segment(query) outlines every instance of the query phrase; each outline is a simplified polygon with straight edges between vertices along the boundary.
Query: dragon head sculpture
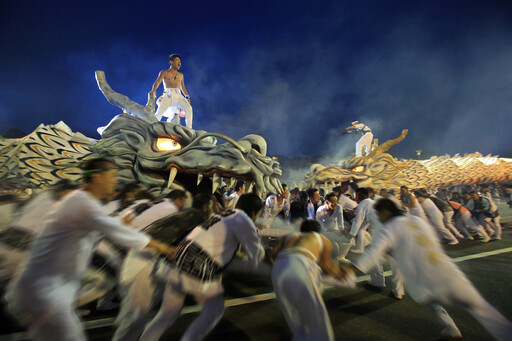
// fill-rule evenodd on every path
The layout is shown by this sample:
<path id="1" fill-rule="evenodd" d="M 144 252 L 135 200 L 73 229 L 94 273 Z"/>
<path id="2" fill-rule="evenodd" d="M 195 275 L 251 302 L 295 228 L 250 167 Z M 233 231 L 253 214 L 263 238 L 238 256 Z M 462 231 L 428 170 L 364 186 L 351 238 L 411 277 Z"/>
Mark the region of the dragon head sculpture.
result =
<path id="1" fill-rule="evenodd" d="M 105 127 L 99 128 L 102 139 L 98 141 L 86 137 L 79 133 L 74 133 L 62 122 L 49 126 L 40 125 L 34 132 L 21 139 L 0 140 L 0 188 L 43 188 L 65 178 L 77 181 L 81 178 L 79 163 L 88 158 L 96 156 L 105 156 L 118 165 L 120 182 L 138 182 L 153 192 L 176 188 L 185 189 L 193 193 L 206 189 L 214 192 L 224 178 L 229 178 L 232 185 L 236 179 L 242 179 L 250 184 L 246 187 L 249 192 L 254 187 L 262 196 L 268 192 L 281 193 L 283 189 L 279 179 L 282 173 L 278 162 L 267 155 L 267 144 L 263 137 L 256 135 L 248 135 L 236 141 L 223 134 L 191 129 L 177 124 L 157 121 L 154 115 L 155 99 L 150 96 L 145 106 L 135 103 L 126 96 L 116 92 L 109 86 L 102 71 L 95 71 L 98 86 L 109 102 L 121 108 L 129 114 L 118 115 Z M 217 138 L 224 140 L 224 144 L 217 144 Z"/>
<path id="2" fill-rule="evenodd" d="M 213 192 L 224 178 L 245 180 L 256 186 L 259 193 L 274 192 L 279 193 L 283 191 L 279 178 L 282 173 L 278 162 L 267 156 L 267 143 L 260 135 L 249 135 L 236 141 L 220 133 L 208 133 L 204 131 L 198 131 L 176 124 L 164 122 L 152 122 L 129 115 L 118 115 L 102 132 L 102 139 L 90 148 L 95 154 L 107 157 L 118 165 L 120 180 L 126 182 L 137 181 L 149 188 L 185 188 L 193 193 L 200 189 L 209 188 Z M 224 139 L 225 143 L 217 145 L 217 138 Z"/>

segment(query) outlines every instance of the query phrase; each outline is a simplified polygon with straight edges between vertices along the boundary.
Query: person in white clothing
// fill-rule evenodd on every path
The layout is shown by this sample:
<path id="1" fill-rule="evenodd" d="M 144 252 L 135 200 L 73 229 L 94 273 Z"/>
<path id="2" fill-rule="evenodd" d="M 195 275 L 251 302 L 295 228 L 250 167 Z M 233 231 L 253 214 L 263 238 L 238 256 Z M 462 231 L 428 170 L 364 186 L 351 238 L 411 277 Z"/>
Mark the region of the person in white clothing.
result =
<path id="1" fill-rule="evenodd" d="M 317 208 L 316 219 L 320 224 L 322 228 L 322 232 L 342 232 L 344 229 L 343 208 L 338 203 L 338 199 L 335 193 L 331 192 L 325 195 L 325 204 Z"/>
<path id="2" fill-rule="evenodd" d="M 355 153 L 355 157 L 362 157 L 367 155 L 371 153 L 372 147 L 373 135 L 370 128 L 366 125 L 357 121 L 353 121 L 351 126 L 346 128 L 344 132 L 345 134 L 352 133 L 361 133 L 362 137 L 356 142 Z"/>
<path id="3" fill-rule="evenodd" d="M 368 228 L 372 229 L 376 227 L 376 217 L 373 213 L 373 205 L 374 201 L 369 197 L 370 193 L 366 188 L 358 188 L 356 191 L 356 201 L 358 204 L 355 212 L 355 216 L 350 229 L 348 232 L 348 237 L 352 239 L 356 237 L 356 247 L 352 249 L 352 252 L 359 253 L 363 253 L 365 246 L 371 243 L 371 237 Z"/>
<path id="4" fill-rule="evenodd" d="M 226 209 L 233 209 L 235 208 L 240 197 L 245 191 L 245 181 L 243 180 L 237 180 L 234 187 L 234 192 L 232 193 L 228 196 L 227 205 Z"/>
<path id="5" fill-rule="evenodd" d="M 375 201 L 369 197 L 370 193 L 366 188 L 358 188 L 356 191 L 356 200 L 358 204 L 356 211 L 356 215 L 351 227 L 347 234 L 349 238 L 353 239 L 355 237 L 363 236 L 357 244 L 361 245 L 360 249 L 355 248 L 355 253 L 363 253 L 365 247 L 372 242 L 372 236 L 376 236 L 380 232 L 382 225 L 379 221 L 373 208 Z M 392 293 L 396 299 L 402 299 L 404 294 L 403 281 L 399 271 L 396 266 L 394 260 L 390 261 L 392 272 Z M 370 278 L 366 284 L 374 288 L 381 289 L 385 287 L 385 282 L 384 269 L 381 261 L 370 273 Z M 367 231 L 371 231 L 371 235 Z"/>
<path id="6" fill-rule="evenodd" d="M 311 188 L 307 189 L 308 200 L 307 200 L 304 208 L 305 212 L 305 215 L 307 219 L 314 220 L 316 219 L 316 213 L 318 208 L 321 204 L 321 198 L 318 189 L 314 188 Z"/>
<path id="7" fill-rule="evenodd" d="M 268 196 L 265 201 L 265 205 L 262 212 L 263 216 L 264 223 L 267 228 L 270 228 L 271 224 L 278 214 L 282 212 L 284 221 L 287 222 L 289 221 L 290 211 L 290 202 L 288 198 L 289 194 L 288 188 L 286 184 L 282 184 L 283 192 L 279 194 L 275 194 Z"/>
<path id="8" fill-rule="evenodd" d="M 156 90 L 163 80 L 164 86 L 164 94 L 157 100 L 158 108 L 155 114 L 156 117 L 159 121 L 163 116 L 167 116 L 169 122 L 175 123 L 179 124 L 180 120 L 181 111 L 185 111 L 186 125 L 188 128 L 192 128 L 193 112 L 190 102 L 190 97 L 185 87 L 183 74 L 177 71 L 181 68 L 181 57 L 176 54 L 171 54 L 169 57 L 170 68 L 159 73 L 158 77 L 154 83 L 151 91 L 149 92 L 150 98 L 156 98 Z"/>
<path id="9" fill-rule="evenodd" d="M 381 199 L 374 206 L 380 221 L 384 226 L 369 249 L 359 258 L 353 262 L 353 267 L 367 274 L 384 255 L 392 255 L 396 262 L 399 269 L 403 276 L 406 290 L 416 302 L 427 304 L 436 315 L 440 324 L 443 328 L 441 333 L 443 337 L 462 338 L 461 333 L 442 305 L 455 304 L 463 306 L 498 340 L 510 340 L 512 336 L 512 323 L 485 300 L 449 257 L 444 252 L 436 237 L 434 230 L 425 221 L 414 216 L 403 216 L 396 205 L 390 199 Z"/>
<path id="10" fill-rule="evenodd" d="M 141 230 L 156 220 L 177 212 L 183 208 L 186 202 L 187 198 L 186 192 L 178 189 L 173 190 L 164 198 L 146 202 L 133 206 L 122 215 L 121 219 L 132 219 L 130 225 L 133 228 L 137 230 Z"/>
<path id="11" fill-rule="evenodd" d="M 409 190 L 407 186 L 401 186 L 400 189 L 400 200 L 402 203 L 407 209 L 409 214 L 416 216 L 423 219 L 427 221 L 428 219 L 422 207 L 418 202 L 413 194 L 409 192 Z"/>
<path id="12" fill-rule="evenodd" d="M 500 215 L 498 211 L 498 208 L 494 201 L 491 193 L 487 185 L 482 185 L 481 188 L 481 196 L 487 198 L 489 201 L 491 207 L 490 208 L 489 212 L 490 214 L 495 227 L 495 232 L 494 239 L 501 240 L 501 232 L 502 228 L 500 222 Z"/>
<path id="13" fill-rule="evenodd" d="M 146 324 L 151 317 L 151 311 L 159 306 L 166 286 L 167 278 L 156 275 L 158 269 L 160 257 L 151 250 L 133 251 L 128 254 L 122 270 L 119 282 L 122 300 L 118 316 L 115 322 L 117 327 L 111 341 L 138 341 Z M 213 215 L 213 195 L 203 192 L 194 196 L 192 207 L 170 215 L 154 222 L 145 228 L 144 232 L 175 247 L 193 229 Z"/>
<path id="14" fill-rule="evenodd" d="M 483 227 L 475 222 L 471 217 L 471 212 L 465 207 L 461 204 L 453 201 L 447 201 L 452 207 L 455 213 L 454 218 L 456 227 L 461 230 L 461 232 L 465 237 L 467 239 L 471 240 L 475 239 L 469 234 L 465 226 L 469 226 L 472 231 L 476 232 L 479 237 L 481 242 L 486 242 L 490 241 L 490 237 L 486 233 Z"/>
<path id="15" fill-rule="evenodd" d="M 335 340 L 329 316 L 322 297 L 321 271 L 342 281 L 348 277 L 355 285 L 355 276 L 348 266 L 340 268 L 331 259 L 331 242 L 319 233 L 320 229 L 319 222 L 312 220 L 306 220 L 300 225 L 301 233 L 293 233 L 281 239 L 272 252 L 271 256 L 274 261 L 272 272 L 272 281 L 275 293 L 285 319 L 293 335 L 293 340 Z"/>
<path id="16" fill-rule="evenodd" d="M 20 215 L 12 221 L 8 228 L 0 233 L 0 282 L 2 287 L 8 284 L 20 270 L 27 258 L 32 243 L 40 233 L 43 226 L 42 218 L 46 213 L 50 211 L 53 205 L 71 191 L 79 187 L 66 179 L 58 182 L 49 189 L 37 195 L 29 200 L 21 209 Z"/>
<path id="17" fill-rule="evenodd" d="M 436 206 L 432 201 L 423 194 L 419 192 L 415 192 L 414 194 L 416 197 L 418 202 L 421 206 L 426 214 L 430 223 L 437 231 L 440 236 L 444 239 L 448 240 L 450 245 L 457 245 L 459 242 L 455 236 L 445 227 L 443 220 L 443 214 Z"/>
<path id="18" fill-rule="evenodd" d="M 203 306 L 202 312 L 198 317 L 187 329 L 181 340 L 202 340 L 215 326 L 220 320 L 224 311 L 224 290 L 222 284 L 222 271 L 231 261 L 241 245 L 247 257 L 249 267 L 255 268 L 264 257 L 265 253 L 256 228 L 254 224 L 259 215 L 263 205 L 261 199 L 254 193 L 241 195 L 235 210 L 227 210 L 213 216 L 208 220 L 194 229 L 177 247 L 176 255 L 170 259 L 167 275 L 168 280 L 160 310 L 151 323 L 147 325 L 141 337 L 141 341 L 157 340 L 174 321 L 178 318 L 183 307 L 186 295 L 192 295 L 199 304 Z"/>
<path id="19" fill-rule="evenodd" d="M 333 246 L 333 251 L 332 258 L 342 262 L 349 262 L 346 258 L 347 255 L 351 246 L 351 241 L 343 237 L 344 226 L 343 209 L 338 203 L 336 194 L 334 192 L 330 192 L 325 197 L 325 204 L 318 207 L 316 214 L 316 220 L 321 224 L 321 233 L 329 239 Z"/>
<path id="20" fill-rule="evenodd" d="M 87 266 L 94 247 L 101 238 L 107 237 L 123 246 L 136 249 L 141 249 L 147 246 L 155 248 L 161 253 L 172 254 L 173 249 L 125 226 L 115 218 L 107 216 L 99 201 L 109 195 L 114 189 L 117 182 L 117 170 L 114 164 L 103 158 L 89 159 L 84 169 L 85 186 L 68 194 L 46 215 L 44 228 L 32 247 L 28 262 L 21 274 L 7 291 L 6 298 L 10 312 L 24 325 L 28 326 L 30 333 L 34 340 L 57 340 L 76 341 L 85 340 L 86 338 L 75 310 L 75 300 L 81 285 L 81 280 Z"/>

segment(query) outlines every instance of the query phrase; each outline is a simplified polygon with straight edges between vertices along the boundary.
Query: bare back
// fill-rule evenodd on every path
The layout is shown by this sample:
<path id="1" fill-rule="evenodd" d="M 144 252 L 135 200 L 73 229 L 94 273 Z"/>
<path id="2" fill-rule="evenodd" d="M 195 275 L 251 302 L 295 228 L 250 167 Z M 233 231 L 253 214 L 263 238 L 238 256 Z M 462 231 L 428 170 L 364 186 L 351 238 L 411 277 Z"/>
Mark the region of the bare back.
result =
<path id="1" fill-rule="evenodd" d="M 282 250 L 284 250 L 297 247 L 298 249 L 302 248 L 310 251 L 312 255 L 314 255 L 316 259 L 311 259 L 316 262 L 320 257 L 322 250 L 322 246 L 319 241 L 317 237 L 314 233 L 303 233 L 292 237 L 283 247 Z M 304 253 L 308 258 L 312 258 L 309 253 Z"/>

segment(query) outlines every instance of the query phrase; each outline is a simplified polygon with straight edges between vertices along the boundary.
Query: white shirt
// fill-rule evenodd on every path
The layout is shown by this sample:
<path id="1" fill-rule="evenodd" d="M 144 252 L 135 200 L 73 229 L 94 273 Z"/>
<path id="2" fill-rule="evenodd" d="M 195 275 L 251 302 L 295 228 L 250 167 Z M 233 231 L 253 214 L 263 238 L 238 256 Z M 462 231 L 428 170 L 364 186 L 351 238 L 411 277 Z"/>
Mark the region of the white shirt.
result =
<path id="1" fill-rule="evenodd" d="M 425 199 L 421 205 L 425 213 L 431 221 L 433 219 L 439 218 L 443 219 L 443 214 L 437 207 L 433 202 L 433 201 L 428 198 L 425 198 Z"/>
<path id="2" fill-rule="evenodd" d="M 324 204 L 317 209 L 316 216 L 316 220 L 319 221 L 323 231 L 321 232 L 330 231 L 339 231 L 343 230 L 344 226 L 343 213 L 343 208 L 338 203 L 332 215 L 327 212 L 327 206 L 328 205 Z"/>
<path id="3" fill-rule="evenodd" d="M 449 303 L 454 294 L 464 289 L 467 285 L 471 285 L 464 275 L 444 252 L 438 241 L 434 229 L 422 219 L 414 216 L 399 216 L 391 219 L 384 225 L 365 254 L 353 262 L 358 269 L 367 274 L 386 255 L 391 254 L 403 276 L 406 288 L 413 299 L 419 302 L 426 302 L 437 300 L 443 303 Z"/>
<path id="4" fill-rule="evenodd" d="M 361 229 L 362 228 L 367 226 L 371 229 L 375 230 L 379 223 L 375 212 L 373 208 L 375 203 L 373 199 L 368 198 L 361 201 L 358 205 L 355 212 L 355 217 L 352 223 L 352 226 L 350 232 L 351 236 L 356 236 Z"/>
<path id="5" fill-rule="evenodd" d="M 166 199 L 145 202 L 141 204 L 137 205 L 130 206 L 130 209 L 124 213 L 122 218 L 129 215 L 134 215 L 135 217 L 130 224 L 130 226 L 137 230 L 142 230 L 150 224 L 159 219 L 167 216 L 174 213 L 178 212 L 179 210 L 172 200 L 165 198 Z M 145 210 L 141 210 L 142 207 Z"/>
<path id="6" fill-rule="evenodd" d="M 265 202 L 265 206 L 263 210 L 263 217 L 267 224 L 270 224 L 275 217 L 282 211 L 283 211 L 285 219 L 289 219 L 290 209 L 290 201 L 284 197 L 281 205 L 278 204 L 277 199 L 277 195 L 270 195 Z"/>
<path id="7" fill-rule="evenodd" d="M 40 235 L 34 243 L 26 267 L 11 291 L 7 295 L 9 301 L 25 313 L 33 313 L 32 318 L 37 318 L 41 312 L 48 308 L 48 304 L 73 304 L 74 300 L 81 285 L 81 280 L 88 264 L 93 250 L 95 246 L 101 238 L 105 237 L 128 248 L 141 249 L 145 247 L 151 239 L 147 236 L 124 226 L 118 219 L 107 216 L 99 201 L 94 198 L 89 192 L 82 190 L 75 190 L 66 196 L 54 206 L 52 211 L 45 217 L 45 225 Z"/>
<path id="8" fill-rule="evenodd" d="M 355 201 L 343 194 L 341 194 L 339 198 L 338 197 L 339 203 L 343 209 L 347 210 L 355 210 L 357 206 L 358 205 L 356 201 Z"/>
<path id="9" fill-rule="evenodd" d="M 227 203 L 227 205 L 226 209 L 233 209 L 235 208 L 240 196 L 239 196 L 237 192 L 233 192 L 233 193 L 229 195 Z"/>

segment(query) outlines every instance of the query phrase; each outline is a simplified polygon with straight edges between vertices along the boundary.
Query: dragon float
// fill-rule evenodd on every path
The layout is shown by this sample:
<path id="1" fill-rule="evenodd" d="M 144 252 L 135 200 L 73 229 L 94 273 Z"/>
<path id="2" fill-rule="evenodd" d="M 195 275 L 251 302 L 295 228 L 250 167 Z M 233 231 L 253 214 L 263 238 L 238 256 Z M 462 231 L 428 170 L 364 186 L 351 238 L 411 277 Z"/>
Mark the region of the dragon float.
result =
<path id="1" fill-rule="evenodd" d="M 121 183 L 137 182 L 149 190 L 162 192 L 173 188 L 185 189 L 193 193 L 206 189 L 214 192 L 222 181 L 233 184 L 236 179 L 243 179 L 250 184 L 246 187 L 249 192 L 254 188 L 261 194 L 269 192 L 281 193 L 283 189 L 279 179 L 282 173 L 278 161 L 267 155 L 267 145 L 265 139 L 258 135 L 248 135 L 236 141 L 223 134 L 191 129 L 177 124 L 157 121 L 154 114 L 155 98 L 149 98 L 146 106 L 135 103 L 127 97 L 112 90 L 106 81 L 103 71 L 96 71 L 96 77 L 99 87 L 109 102 L 123 109 L 126 113 L 114 117 L 108 125 L 97 130 L 103 136 L 99 141 L 74 132 L 62 122 L 52 125 L 40 125 L 35 131 L 23 138 L 0 140 L 0 189 L 34 189 L 45 188 L 62 179 L 77 181 L 81 178 L 80 163 L 89 158 L 96 156 L 103 156 L 113 161 L 119 169 L 119 179 Z M 219 144 L 217 139 L 222 139 L 226 143 Z"/>
<path id="2" fill-rule="evenodd" d="M 502 158 L 490 155 L 484 156 L 478 152 L 462 156 L 436 156 L 426 160 L 399 160 L 386 152 L 394 145 L 400 142 L 406 137 L 408 130 L 404 129 L 398 138 L 387 141 L 381 145 L 374 148 L 368 155 L 340 161 L 336 166 L 324 166 L 320 164 L 313 164 L 301 183 L 301 188 L 320 187 L 330 189 L 344 181 L 352 181 L 363 187 L 372 187 L 376 189 L 392 189 L 396 190 L 403 185 L 407 186 L 411 189 L 434 189 L 462 185 L 468 185 L 493 182 L 502 182 L 512 180 L 512 159 Z"/>

